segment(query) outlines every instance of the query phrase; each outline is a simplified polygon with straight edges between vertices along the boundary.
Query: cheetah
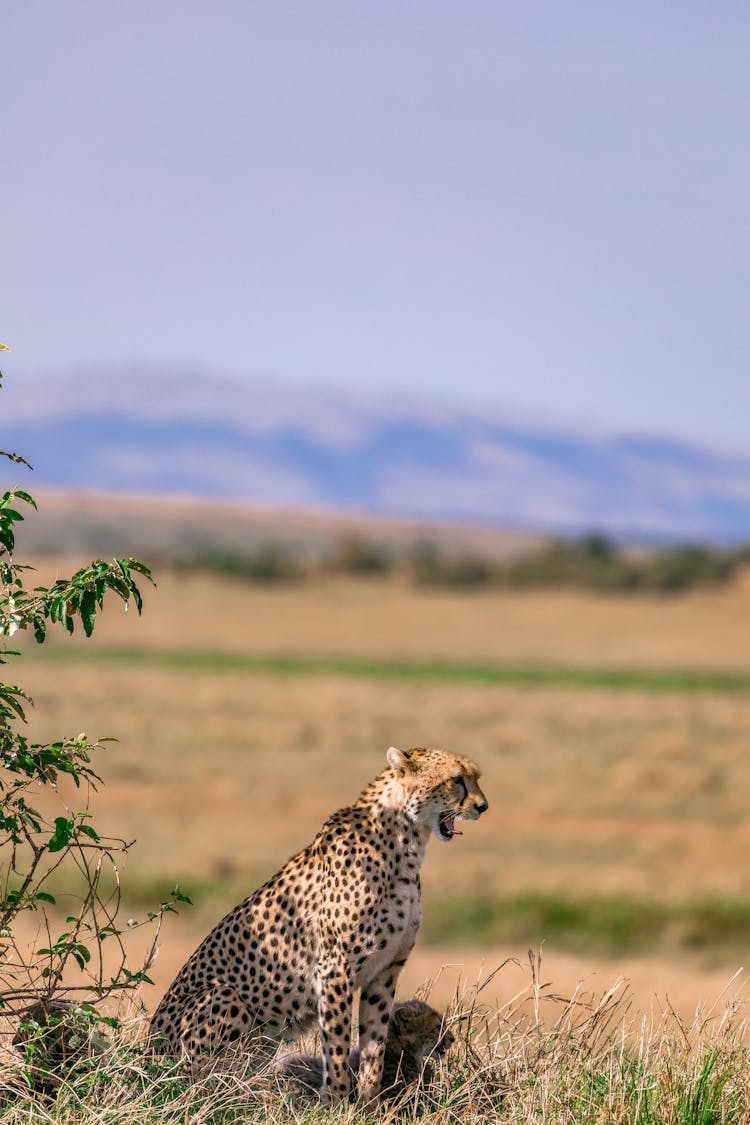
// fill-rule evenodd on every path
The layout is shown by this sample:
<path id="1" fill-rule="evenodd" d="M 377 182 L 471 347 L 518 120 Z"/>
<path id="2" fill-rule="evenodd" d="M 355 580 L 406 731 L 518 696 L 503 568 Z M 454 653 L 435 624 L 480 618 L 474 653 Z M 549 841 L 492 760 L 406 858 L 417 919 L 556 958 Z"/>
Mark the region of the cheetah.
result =
<path id="1" fill-rule="evenodd" d="M 445 1026 L 442 1015 L 423 1001 L 413 999 L 394 1004 L 386 1036 L 380 1099 L 390 1101 L 400 1101 L 421 1081 L 428 1085 L 432 1079 L 432 1068 L 427 1059 L 440 1058 L 453 1046 L 454 1036 Z M 288 1054 L 279 1059 L 273 1070 L 284 1079 L 289 1079 L 301 1095 L 317 1094 L 323 1082 L 323 1061 L 320 1056 L 301 1054 Z M 350 1054 L 350 1069 L 353 1079 L 357 1076 L 360 1058 L 359 1048 L 355 1048 Z"/>
<path id="2" fill-rule="evenodd" d="M 268 881 L 222 919 L 181 969 L 152 1017 L 151 1033 L 165 1051 L 193 1062 L 203 1051 L 215 1051 L 234 1045 L 268 1060 L 280 1041 L 291 1041 L 318 1023 L 323 1060 L 320 1100 L 325 1105 L 348 1098 L 351 1083 L 349 1065 L 354 992 L 360 990 L 358 1096 L 366 1103 L 380 1092 L 386 1034 L 398 976 L 415 942 L 421 919 L 419 872 L 431 834 L 446 844 L 460 833 L 455 821 L 479 819 L 489 805 L 478 783 L 479 769 L 472 760 L 443 750 L 419 748 L 403 751 L 392 746 L 387 752 L 387 768 L 365 788 L 355 803 L 332 814 L 310 845 L 295 855 Z"/>
<path id="3" fill-rule="evenodd" d="M 35 1088 L 49 1093 L 62 1083 L 71 1071 L 82 1068 L 86 1062 L 100 1056 L 110 1045 L 109 1038 L 99 1030 L 97 1014 L 92 1009 L 78 1007 L 70 1000 L 47 998 L 38 1001 L 24 1010 L 12 1042 L 23 1053 L 26 1063 L 26 1071 Z"/>

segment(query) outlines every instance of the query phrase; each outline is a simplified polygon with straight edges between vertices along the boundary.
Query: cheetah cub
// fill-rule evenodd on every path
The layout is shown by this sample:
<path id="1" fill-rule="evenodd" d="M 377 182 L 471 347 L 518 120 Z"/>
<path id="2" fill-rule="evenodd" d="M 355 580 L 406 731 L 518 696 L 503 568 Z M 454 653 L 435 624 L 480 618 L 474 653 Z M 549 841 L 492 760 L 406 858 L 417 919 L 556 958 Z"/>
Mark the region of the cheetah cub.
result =
<path id="1" fill-rule="evenodd" d="M 21 1013 L 22 1017 L 12 1042 L 26 1057 L 26 1068 L 31 1074 L 35 1087 L 49 1093 L 62 1083 L 71 1071 L 82 1068 L 86 1062 L 102 1054 L 110 1045 L 108 1038 L 98 1028 L 98 1016 L 91 1010 L 79 1008 L 69 1000 L 46 998 L 33 1004 Z"/>
<path id="2" fill-rule="evenodd" d="M 447 845 L 461 833 L 456 821 L 477 820 L 489 807 L 480 786 L 478 766 L 469 759 L 443 750 L 420 748 L 404 750 L 389 748 L 386 767 L 351 804 L 331 815 L 311 844 L 290 859 L 271 879 L 221 920 L 180 971 L 156 1010 L 150 1028 L 165 1051 L 195 1064 L 203 1052 L 217 1052 L 232 1046 L 254 1056 L 253 1064 L 271 1059 L 279 1042 L 293 1040 L 318 1024 L 323 1059 L 322 1104 L 348 1099 L 351 1083 L 349 1064 L 353 1001 L 359 990 L 359 1042 L 358 1095 L 365 1103 L 376 1097 L 381 1087 L 386 1033 L 399 974 L 414 945 L 421 921 L 420 870 L 431 835 Z"/>
<path id="3" fill-rule="evenodd" d="M 428 1058 L 441 1058 L 453 1044 L 454 1036 L 444 1025 L 443 1016 L 433 1008 L 420 1000 L 414 999 L 394 1004 L 386 1036 L 382 1079 L 381 1100 L 400 1101 L 409 1089 L 415 1086 L 420 1079 L 427 1085 L 432 1079 L 432 1069 Z M 278 1060 L 273 1069 L 283 1078 L 288 1078 L 300 1094 L 317 1097 L 323 1081 L 323 1060 L 321 1056 L 302 1054 L 289 1054 Z M 360 1058 L 359 1048 L 355 1048 L 350 1054 L 350 1068 L 353 1080 L 356 1081 Z"/>

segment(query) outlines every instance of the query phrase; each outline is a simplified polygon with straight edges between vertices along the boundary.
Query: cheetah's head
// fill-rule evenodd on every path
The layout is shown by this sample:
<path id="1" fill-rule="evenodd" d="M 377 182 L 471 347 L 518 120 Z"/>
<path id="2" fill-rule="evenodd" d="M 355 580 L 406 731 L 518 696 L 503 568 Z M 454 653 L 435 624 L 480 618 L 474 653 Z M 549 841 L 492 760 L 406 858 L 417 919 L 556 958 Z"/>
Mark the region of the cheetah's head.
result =
<path id="1" fill-rule="evenodd" d="M 442 843 L 450 842 L 454 836 L 463 834 L 456 827 L 457 819 L 474 820 L 487 810 L 488 802 L 478 783 L 480 772 L 476 764 L 469 759 L 443 750 L 419 748 L 403 751 L 392 746 L 386 754 L 389 765 L 400 781 L 404 792 L 404 806 L 413 818 L 425 829 L 432 832 Z"/>
<path id="2" fill-rule="evenodd" d="M 398 1002 L 393 1007 L 389 1023 L 386 1049 L 387 1053 L 399 1052 L 412 1058 L 419 1068 L 428 1057 L 441 1058 L 448 1051 L 455 1041 L 455 1037 L 446 1025 L 445 1018 L 436 1010 L 421 1000 L 415 998 L 410 1000 Z"/>

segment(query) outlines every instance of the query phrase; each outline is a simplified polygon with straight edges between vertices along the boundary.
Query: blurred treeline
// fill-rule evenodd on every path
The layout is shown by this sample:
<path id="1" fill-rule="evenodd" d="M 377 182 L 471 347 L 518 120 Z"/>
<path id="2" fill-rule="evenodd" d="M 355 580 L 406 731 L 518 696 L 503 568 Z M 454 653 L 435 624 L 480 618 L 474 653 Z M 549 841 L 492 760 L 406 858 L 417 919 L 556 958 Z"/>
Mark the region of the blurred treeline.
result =
<path id="1" fill-rule="evenodd" d="M 729 582 L 744 565 L 750 564 L 750 546 L 726 550 L 699 544 L 684 544 L 640 550 L 622 547 L 601 534 L 589 534 L 577 539 L 556 539 L 536 546 L 505 560 L 475 551 L 456 551 L 426 540 L 400 552 L 360 535 L 349 534 L 315 554 L 303 553 L 282 541 L 269 541 L 246 552 L 236 549 L 204 550 L 172 560 L 181 571 L 208 571 L 254 583 L 298 582 L 325 574 L 380 577 L 398 574 L 416 585 L 467 590 L 492 587 L 512 589 L 571 588 L 589 591 L 672 594 L 700 587 L 718 587 Z"/>

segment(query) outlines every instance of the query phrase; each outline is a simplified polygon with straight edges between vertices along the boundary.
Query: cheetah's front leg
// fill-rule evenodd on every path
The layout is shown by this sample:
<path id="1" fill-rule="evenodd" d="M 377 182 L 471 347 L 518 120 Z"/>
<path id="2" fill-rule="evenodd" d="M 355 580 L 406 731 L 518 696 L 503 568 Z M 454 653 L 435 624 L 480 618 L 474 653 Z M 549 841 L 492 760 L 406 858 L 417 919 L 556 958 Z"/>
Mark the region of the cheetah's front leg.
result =
<path id="1" fill-rule="evenodd" d="M 358 1077 L 358 1097 L 364 1102 L 370 1101 L 380 1092 L 384 1060 L 386 1036 L 398 978 L 405 961 L 400 960 L 390 964 L 368 984 L 362 987 L 359 1010 L 359 1036 L 360 1058 Z"/>
<path id="2" fill-rule="evenodd" d="M 329 1105 L 347 1098 L 351 1087 L 349 1062 L 353 997 L 352 983 L 344 970 L 337 965 L 321 969 L 318 980 L 318 1009 L 320 1036 L 324 1067 L 323 1082 L 320 1092 L 321 1104 Z"/>

